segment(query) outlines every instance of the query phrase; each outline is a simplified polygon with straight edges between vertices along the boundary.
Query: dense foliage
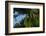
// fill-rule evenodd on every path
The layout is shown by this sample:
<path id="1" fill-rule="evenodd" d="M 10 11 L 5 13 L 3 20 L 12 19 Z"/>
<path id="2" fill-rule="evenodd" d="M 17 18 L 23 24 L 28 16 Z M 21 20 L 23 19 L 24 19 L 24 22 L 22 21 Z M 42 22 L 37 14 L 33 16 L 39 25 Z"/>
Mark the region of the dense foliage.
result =
<path id="1" fill-rule="evenodd" d="M 16 23 L 15 28 L 18 27 L 18 28 L 21 27 L 39 27 L 39 9 L 27 9 L 17 8 L 15 9 L 14 7 L 14 12 L 17 11 L 20 13 L 18 14 L 26 14 L 28 15 L 24 18 L 25 19 L 20 22 L 21 26 L 20 26 L 17 24 Z"/>

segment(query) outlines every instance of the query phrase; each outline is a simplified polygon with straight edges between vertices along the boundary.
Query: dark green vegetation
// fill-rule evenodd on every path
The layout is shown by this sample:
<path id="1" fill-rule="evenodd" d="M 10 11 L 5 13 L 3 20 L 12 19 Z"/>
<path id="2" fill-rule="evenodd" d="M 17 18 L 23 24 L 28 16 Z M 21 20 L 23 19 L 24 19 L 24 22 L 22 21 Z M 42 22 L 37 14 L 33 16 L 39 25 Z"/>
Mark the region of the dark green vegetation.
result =
<path id="1" fill-rule="evenodd" d="M 39 10 L 37 9 L 30 9 L 32 10 L 28 10 L 26 11 L 29 16 L 30 17 L 26 17 L 24 21 L 24 25 L 27 27 L 39 27 Z"/>
<path id="2" fill-rule="evenodd" d="M 25 27 L 39 27 L 39 9 L 30 9 L 26 8 L 28 9 L 24 8 L 14 8 L 16 12 L 17 10 L 19 13 L 20 14 L 27 14 L 29 15 L 25 17 L 24 20 L 23 20 L 19 23 L 22 25 L 20 25 L 17 23 L 14 28 Z"/>

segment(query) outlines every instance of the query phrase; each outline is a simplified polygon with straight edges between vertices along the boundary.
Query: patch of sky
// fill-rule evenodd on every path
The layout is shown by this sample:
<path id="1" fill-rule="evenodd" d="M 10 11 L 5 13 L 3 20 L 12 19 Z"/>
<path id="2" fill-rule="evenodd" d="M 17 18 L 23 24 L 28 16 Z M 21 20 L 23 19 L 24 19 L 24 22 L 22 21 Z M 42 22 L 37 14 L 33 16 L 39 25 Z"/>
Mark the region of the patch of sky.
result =
<path id="1" fill-rule="evenodd" d="M 23 19 L 24 21 L 24 17 L 25 18 L 27 14 L 18 14 L 18 12 L 15 12 L 15 15 L 19 15 L 17 17 L 13 19 L 13 24 L 15 25 L 17 22 L 20 26 L 21 24 L 20 23 Z"/>

